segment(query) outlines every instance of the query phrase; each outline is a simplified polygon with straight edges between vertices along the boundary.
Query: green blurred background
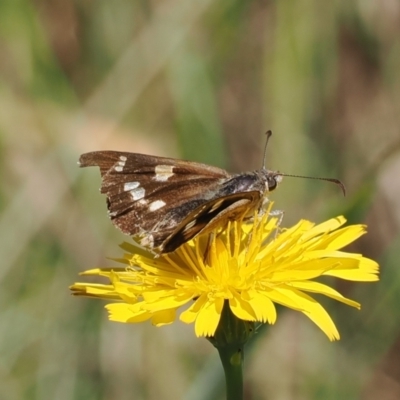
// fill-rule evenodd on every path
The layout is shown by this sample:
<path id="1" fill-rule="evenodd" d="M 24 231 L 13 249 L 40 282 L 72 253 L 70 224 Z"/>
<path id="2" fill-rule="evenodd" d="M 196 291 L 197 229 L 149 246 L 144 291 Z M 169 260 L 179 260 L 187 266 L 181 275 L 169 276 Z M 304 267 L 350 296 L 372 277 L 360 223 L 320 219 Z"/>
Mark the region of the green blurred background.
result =
<path id="1" fill-rule="evenodd" d="M 266 129 L 274 131 L 268 150 L 267 167 L 288 173 L 339 178 L 345 182 L 349 194 L 344 199 L 337 186 L 318 181 L 286 178 L 273 196 L 275 208 L 284 210 L 286 226 L 303 217 L 319 222 L 342 213 L 352 223 L 368 223 L 369 233 L 350 248 L 380 262 L 382 269 L 381 282 L 372 284 L 331 283 L 348 296 L 363 303 L 361 312 L 330 301 L 322 301 L 338 325 L 342 340 L 331 344 L 321 331 L 301 314 L 280 308 L 277 324 L 258 335 L 246 358 L 246 399 L 400 399 L 400 290 L 399 286 L 400 246 L 400 3 L 395 0 L 330 1 L 190 0 L 2 0 L 0 8 L 0 400 L 135 399 L 220 399 L 223 380 L 215 351 L 206 340 L 194 338 L 193 327 L 178 323 L 158 329 L 149 324 L 125 325 L 108 322 L 103 302 L 71 297 L 67 286 L 80 279 L 78 273 L 91 267 L 114 265 L 105 258 L 121 256 L 117 245 L 126 239 L 108 220 L 104 199 L 98 192 L 100 181 L 98 169 L 79 170 L 76 163 L 81 152 L 103 149 L 115 149 L 203 161 L 235 172 L 260 168 Z"/>

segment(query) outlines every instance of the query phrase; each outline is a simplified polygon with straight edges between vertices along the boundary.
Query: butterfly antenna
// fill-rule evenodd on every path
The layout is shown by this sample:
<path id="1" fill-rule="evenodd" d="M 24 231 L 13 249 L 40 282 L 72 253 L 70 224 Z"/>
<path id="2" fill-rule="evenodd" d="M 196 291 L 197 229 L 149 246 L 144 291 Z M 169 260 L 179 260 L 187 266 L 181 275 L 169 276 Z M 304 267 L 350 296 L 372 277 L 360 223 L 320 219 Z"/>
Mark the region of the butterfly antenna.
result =
<path id="1" fill-rule="evenodd" d="M 329 178 L 313 177 L 297 175 L 293 175 L 287 174 L 277 173 L 277 175 L 282 176 L 288 177 L 292 177 L 308 179 L 320 180 L 329 182 L 333 183 L 337 185 L 341 188 L 342 191 L 344 196 L 346 195 L 346 190 L 345 186 L 340 180 L 333 178 Z"/>
<path id="2" fill-rule="evenodd" d="M 272 135 L 272 131 L 270 130 L 269 130 L 265 133 L 267 137 L 264 150 L 263 161 L 262 169 L 266 169 L 266 155 L 267 147 L 269 139 Z"/>

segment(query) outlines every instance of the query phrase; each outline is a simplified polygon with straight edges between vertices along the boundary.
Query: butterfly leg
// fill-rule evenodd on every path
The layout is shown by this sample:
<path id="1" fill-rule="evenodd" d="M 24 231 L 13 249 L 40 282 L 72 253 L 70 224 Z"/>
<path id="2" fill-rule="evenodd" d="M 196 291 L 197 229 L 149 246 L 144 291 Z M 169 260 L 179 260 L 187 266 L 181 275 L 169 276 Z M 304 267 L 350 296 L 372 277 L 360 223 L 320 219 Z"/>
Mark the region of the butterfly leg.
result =
<path id="1" fill-rule="evenodd" d="M 278 217 L 277 228 L 279 228 L 283 220 L 284 216 L 284 211 L 282 210 L 273 210 L 268 213 L 269 218 L 270 217 Z M 258 213 L 259 217 L 264 215 L 267 209 L 267 207 L 270 202 L 270 200 L 266 197 L 265 197 L 258 211 Z M 274 239 L 275 239 L 278 233 L 278 229 L 276 229 Z"/>
<path id="2" fill-rule="evenodd" d="M 279 230 L 279 229 L 284 217 L 284 211 L 282 210 L 274 210 L 268 213 L 270 214 L 267 214 L 271 217 L 278 217 L 278 220 L 276 225 L 277 227 L 277 229 L 275 231 L 274 238 L 275 240 L 278 234 Z"/>

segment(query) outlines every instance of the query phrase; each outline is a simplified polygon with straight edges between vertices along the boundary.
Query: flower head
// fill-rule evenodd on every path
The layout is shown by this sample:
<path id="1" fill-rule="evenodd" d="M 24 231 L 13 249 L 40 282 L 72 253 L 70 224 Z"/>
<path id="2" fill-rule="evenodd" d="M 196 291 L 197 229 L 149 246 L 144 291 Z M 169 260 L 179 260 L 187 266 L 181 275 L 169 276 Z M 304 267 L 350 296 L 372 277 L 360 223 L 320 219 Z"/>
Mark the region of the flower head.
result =
<path id="1" fill-rule="evenodd" d="M 325 332 L 330 340 L 339 339 L 339 334 L 329 314 L 310 294 L 322 294 L 353 307 L 360 308 L 360 304 L 343 296 L 337 291 L 323 283 L 314 280 L 322 275 L 355 281 L 377 281 L 378 263 L 361 255 L 340 251 L 345 246 L 354 241 L 366 232 L 363 225 L 343 226 L 346 221 L 343 217 L 338 217 L 317 225 L 303 219 L 291 228 L 280 230 L 278 220 L 267 213 L 262 216 L 256 216 L 251 224 L 239 221 L 230 223 L 224 231 L 215 232 L 209 237 L 203 235 L 183 245 L 175 252 L 158 257 L 132 244 L 124 243 L 120 246 L 127 252 L 119 262 L 126 264 L 125 268 L 92 269 L 82 274 L 108 277 L 110 284 L 75 283 L 71 288 L 74 294 L 101 298 L 117 301 L 107 305 L 110 320 L 128 323 L 134 323 L 149 320 L 157 326 L 174 322 L 178 309 L 186 305 L 179 317 L 184 323 L 194 323 L 196 336 L 213 336 L 217 328 L 225 300 L 235 316 L 243 320 L 274 324 L 277 317 L 275 303 L 285 306 L 303 313 Z"/>

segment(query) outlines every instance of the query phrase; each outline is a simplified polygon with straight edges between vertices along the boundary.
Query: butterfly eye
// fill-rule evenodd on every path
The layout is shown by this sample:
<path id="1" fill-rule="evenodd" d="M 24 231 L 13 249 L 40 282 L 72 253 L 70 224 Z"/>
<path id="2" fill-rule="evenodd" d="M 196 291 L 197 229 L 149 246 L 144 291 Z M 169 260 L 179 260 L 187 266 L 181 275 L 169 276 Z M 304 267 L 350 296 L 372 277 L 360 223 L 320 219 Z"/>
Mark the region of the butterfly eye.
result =
<path id="1" fill-rule="evenodd" d="M 272 191 L 276 188 L 278 184 L 281 180 L 279 175 L 275 175 L 273 176 L 269 176 L 267 179 L 267 181 L 268 191 Z"/>

